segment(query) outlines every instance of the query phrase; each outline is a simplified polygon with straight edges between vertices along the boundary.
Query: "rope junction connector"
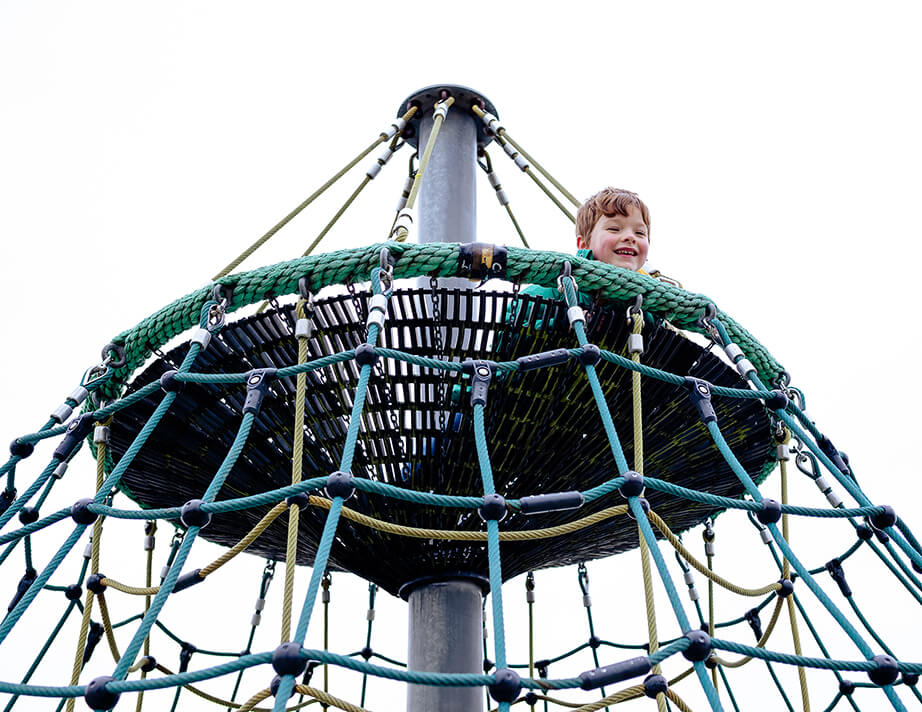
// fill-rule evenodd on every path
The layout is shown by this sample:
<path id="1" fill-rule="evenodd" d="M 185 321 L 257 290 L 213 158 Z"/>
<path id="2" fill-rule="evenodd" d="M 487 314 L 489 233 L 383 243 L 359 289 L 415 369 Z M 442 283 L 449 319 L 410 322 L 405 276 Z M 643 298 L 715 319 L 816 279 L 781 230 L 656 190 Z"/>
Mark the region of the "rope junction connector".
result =
<path id="1" fill-rule="evenodd" d="M 639 656 L 606 666 L 582 672 L 578 676 L 580 683 L 580 688 L 584 690 L 590 690 L 620 682 L 647 674 L 651 671 L 652 667 L 648 656 Z"/>
<path id="2" fill-rule="evenodd" d="M 211 514 L 203 510 L 204 501 L 200 499 L 193 499 L 184 503 L 181 509 L 180 520 L 187 528 L 192 527 L 204 528 L 211 522 Z"/>
<path id="3" fill-rule="evenodd" d="M 506 517 L 508 513 L 505 500 L 501 495 L 494 493 L 484 495 L 484 504 L 476 510 L 483 521 L 502 521 Z"/>
<path id="4" fill-rule="evenodd" d="M 663 675 L 655 674 L 647 677 L 643 680 L 644 693 L 648 698 L 655 699 L 660 694 L 665 694 L 668 690 L 668 683 L 666 679 Z"/>
<path id="5" fill-rule="evenodd" d="M 101 676 L 92 680 L 86 687 L 84 698 L 85 702 L 92 710 L 99 711 L 109 710 L 115 707 L 120 697 L 118 693 L 111 692 L 106 689 L 106 684 L 116 680 L 111 676 Z"/>
<path id="6" fill-rule="evenodd" d="M 871 681 L 878 686 L 892 685 L 898 679 L 900 672 L 897 660 L 889 655 L 883 654 L 873 656 L 873 661 L 877 664 L 877 668 L 868 671 L 868 675 Z"/>
<path id="7" fill-rule="evenodd" d="M 328 476 L 325 488 L 325 492 L 330 499 L 341 497 L 344 501 L 352 497 L 355 492 L 355 488 L 352 482 L 353 476 L 350 472 L 336 471 Z"/>
<path id="8" fill-rule="evenodd" d="M 87 413 L 72 421 L 69 425 L 61 441 L 53 453 L 53 458 L 60 462 L 68 460 L 78 446 L 89 434 L 96 420 L 94 413 Z"/>
<path id="9" fill-rule="evenodd" d="M 691 630 L 684 633 L 683 637 L 690 641 L 689 646 L 681 652 L 684 658 L 692 662 L 701 662 L 707 659 L 710 655 L 712 648 L 710 636 L 705 632 L 701 630 Z"/>
<path id="10" fill-rule="evenodd" d="M 567 362 L 571 357 L 569 350 L 564 348 L 551 350 L 523 356 L 516 359 L 516 363 L 519 365 L 520 371 L 528 371 L 546 367 L 559 365 Z"/>
<path id="11" fill-rule="evenodd" d="M 174 586 L 173 591 L 175 593 L 186 589 L 205 580 L 206 579 L 200 575 L 201 569 L 196 569 L 179 576 Z"/>
<path id="12" fill-rule="evenodd" d="M 480 405 L 486 406 L 488 390 L 492 377 L 495 366 L 495 362 L 484 360 L 472 360 L 471 365 L 472 379 L 470 401 L 472 406 Z"/>
<path id="13" fill-rule="evenodd" d="M 71 517 L 75 523 L 83 525 L 88 525 L 93 523 L 97 519 L 98 515 L 90 510 L 89 506 L 95 503 L 94 499 L 90 498 L 82 498 L 73 504 L 70 511 Z"/>
<path id="14" fill-rule="evenodd" d="M 685 376 L 685 384 L 688 388 L 692 404 L 697 408 L 700 417 L 703 423 L 716 422 L 717 418 L 711 400 L 711 385 L 706 381 L 689 376 Z"/>
<path id="15" fill-rule="evenodd" d="M 488 686 L 490 695 L 496 702 L 513 702 L 517 698 L 521 691 L 522 687 L 520 676 L 513 670 L 509 668 L 503 668 L 497 670 L 494 675 L 494 682 Z"/>
<path id="16" fill-rule="evenodd" d="M 853 593 L 847 582 L 841 560 L 836 557 L 827 562 L 824 567 L 832 579 L 838 586 L 843 596 L 847 598 L 851 597 Z"/>
<path id="17" fill-rule="evenodd" d="M 530 515 L 558 511 L 576 509 L 582 506 L 586 500 L 580 491 L 566 491 L 561 492 L 541 494 L 522 497 L 519 501 L 521 514 Z"/>
<path id="18" fill-rule="evenodd" d="M 249 371 L 246 378 L 246 396 L 242 411 L 243 415 L 250 414 L 257 414 L 264 398 L 269 392 L 269 385 L 276 377 L 277 369 L 273 368 L 261 368 Z"/>

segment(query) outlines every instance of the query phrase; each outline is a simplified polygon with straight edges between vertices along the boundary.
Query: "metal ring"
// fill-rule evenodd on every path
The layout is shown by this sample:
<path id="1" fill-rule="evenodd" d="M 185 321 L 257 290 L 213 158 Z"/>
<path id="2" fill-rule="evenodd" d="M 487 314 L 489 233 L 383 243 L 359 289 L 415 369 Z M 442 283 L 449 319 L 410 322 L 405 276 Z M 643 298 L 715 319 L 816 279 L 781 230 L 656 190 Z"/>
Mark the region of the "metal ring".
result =
<path id="1" fill-rule="evenodd" d="M 111 366 L 113 368 L 120 368 L 126 365 L 127 361 L 124 347 L 113 342 L 109 342 L 102 350 L 101 356 L 104 364 Z M 113 352 L 115 355 L 114 359 L 112 356 Z"/>
<path id="2" fill-rule="evenodd" d="M 227 306 L 230 303 L 233 290 L 232 287 L 228 287 L 220 283 L 216 283 L 213 288 L 212 293 L 213 299 L 223 308 Z"/>
<path id="3" fill-rule="evenodd" d="M 298 282 L 298 291 L 300 297 L 309 303 L 311 302 L 312 296 L 309 287 L 309 277 L 306 275 L 300 278 Z"/>

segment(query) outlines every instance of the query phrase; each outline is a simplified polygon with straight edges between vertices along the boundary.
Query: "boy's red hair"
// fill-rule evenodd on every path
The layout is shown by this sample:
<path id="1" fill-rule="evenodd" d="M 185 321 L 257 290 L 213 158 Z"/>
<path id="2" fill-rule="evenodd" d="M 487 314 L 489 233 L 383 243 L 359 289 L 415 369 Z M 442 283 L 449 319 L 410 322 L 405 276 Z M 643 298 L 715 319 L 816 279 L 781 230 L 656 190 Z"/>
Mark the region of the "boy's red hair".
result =
<path id="1" fill-rule="evenodd" d="M 621 189 L 606 187 L 585 201 L 579 208 L 576 218 L 576 234 L 588 240 L 589 236 L 599 219 L 603 216 L 610 217 L 616 215 L 627 216 L 630 208 L 635 207 L 639 209 L 643 220 L 647 228 L 649 237 L 650 223 L 649 210 L 636 193 Z"/>

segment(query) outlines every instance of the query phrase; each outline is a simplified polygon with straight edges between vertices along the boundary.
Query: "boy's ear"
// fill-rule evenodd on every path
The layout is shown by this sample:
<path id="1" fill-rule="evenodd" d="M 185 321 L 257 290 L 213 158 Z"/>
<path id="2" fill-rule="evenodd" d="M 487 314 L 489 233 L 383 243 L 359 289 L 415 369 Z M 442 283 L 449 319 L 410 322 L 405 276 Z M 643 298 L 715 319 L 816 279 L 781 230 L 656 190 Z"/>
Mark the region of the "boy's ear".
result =
<path id="1" fill-rule="evenodd" d="M 577 235 L 576 239 L 577 249 L 588 249 L 589 245 L 582 235 Z"/>

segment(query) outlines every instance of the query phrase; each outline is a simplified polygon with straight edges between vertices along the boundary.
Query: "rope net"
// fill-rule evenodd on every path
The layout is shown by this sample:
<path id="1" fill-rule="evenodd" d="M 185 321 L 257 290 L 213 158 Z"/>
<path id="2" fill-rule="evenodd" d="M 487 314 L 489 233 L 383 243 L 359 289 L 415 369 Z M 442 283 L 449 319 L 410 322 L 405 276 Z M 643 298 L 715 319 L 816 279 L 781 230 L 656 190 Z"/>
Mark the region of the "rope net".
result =
<path id="1" fill-rule="evenodd" d="M 395 277 L 457 275 L 466 261 L 459 245 L 389 245 L 307 258 L 225 278 L 217 288 L 190 294 L 112 341 L 102 364 L 89 370 L 71 396 L 39 430 L 16 438 L 5 465 L 0 559 L 10 603 L 0 628 L 0 650 L 37 601 L 58 600 L 61 616 L 44 645 L 15 652 L 22 665 L 5 667 L 0 685 L 10 710 L 44 696 L 71 710 L 79 697 L 93 709 L 144 703 L 144 692 L 172 690 L 174 710 L 181 692 L 230 709 L 296 709 L 313 703 L 346 710 L 390 708 L 364 699 L 369 677 L 435 686 L 482 687 L 489 706 L 594 710 L 645 697 L 660 709 L 689 709 L 686 690 L 696 684 L 711 710 L 737 708 L 732 686 L 736 668 L 761 660 L 785 705 L 793 708 L 777 669 L 796 668 L 802 690 L 796 705 L 809 710 L 811 677 L 834 677 L 838 693 L 814 706 L 882 704 L 901 710 L 914 698 L 922 663 L 895 657 L 861 611 L 846 578 L 847 558 L 864 548 L 920 603 L 922 559 L 916 539 L 891 508 L 868 501 L 847 462 L 803 411 L 803 395 L 784 381 L 783 370 L 759 343 L 704 298 L 644 276 L 561 255 L 511 250 L 500 277 L 514 280 L 511 292 L 394 288 Z M 614 640 L 596 634 L 586 566 L 577 569 L 590 633 L 587 643 L 545 658 L 509 659 L 504 626 L 503 582 L 523 572 L 608 556 L 641 545 L 648 632 L 643 640 Z M 371 647 L 376 591 L 407 595 L 419 578 L 458 575 L 463 570 L 490 591 L 491 646 L 482 673 L 421 673 Z M 205 650 L 206 632 L 175 634 L 163 621 L 166 602 L 210 578 L 245 550 L 267 558 L 245 650 Z M 366 646 L 351 653 L 305 646 L 317 605 L 328 619 L 332 571 L 355 572 L 370 582 Z M 768 549 L 775 568 L 745 585 L 713 570 L 715 517 L 724 511 L 749 518 L 753 545 Z M 845 552 L 811 570 L 792 549 L 787 521 L 793 517 L 840 523 L 855 533 Z M 104 521 L 137 519 L 145 528 L 146 571 L 141 585 L 106 555 Z M 282 643 L 272 650 L 251 649 L 277 561 L 286 562 Z M 96 482 L 77 503 L 53 504 L 52 489 L 84 448 L 96 459 Z M 75 632 L 73 672 L 55 672 L 56 685 L 31 683 L 49 648 L 66 644 L 63 631 Z M 815 483 L 828 506 L 806 507 L 786 502 L 790 463 Z M 228 324 L 226 313 L 286 292 L 298 293 L 298 300 Z M 744 616 L 721 620 L 714 612 L 714 587 L 751 602 Z M 192 545 L 204 537 L 229 548 L 205 567 L 189 567 Z M 160 580 L 153 573 L 155 530 L 174 531 Z M 330 667 L 361 673 L 363 686 L 330 691 Z M 569 678 L 550 674 L 589 649 L 594 667 Z M 112 673 L 86 681 L 81 671 L 108 647 Z M 835 623 L 846 643 L 842 658 L 827 648 L 817 630 Z M 522 280 L 561 288 L 558 300 L 519 294 Z M 763 497 L 758 485 L 776 468 L 782 480 L 782 501 Z M 704 557 L 696 556 L 680 534 L 704 522 Z M 302 600 L 291 594 L 296 562 L 312 566 Z M 330 284 L 353 285 L 363 279 L 371 285 L 314 301 L 312 293 Z M 128 596 L 137 612 L 113 621 L 110 602 Z M 677 332 L 675 326 L 692 327 L 712 340 L 704 349 Z M 708 580 L 710 610 L 702 609 L 694 572 Z M 32 540 L 57 541 L 46 557 L 32 559 Z M 653 587 L 665 591 L 670 611 L 657 617 Z M 158 349 L 190 326 L 189 338 L 166 354 Z M 773 634 L 784 625 L 791 630 L 791 650 Z M 76 575 L 66 566 L 90 542 Z M 525 583 L 530 614 L 536 588 L 531 573 Z M 16 549 L 26 554 L 25 573 L 17 578 Z M 199 685 L 224 679 L 222 695 Z M 179 649 L 178 670 L 160 663 Z M 114 506 L 120 491 L 137 505 Z M 818 628 L 807 609 L 824 617 Z M 753 644 L 738 641 L 749 630 Z"/>

